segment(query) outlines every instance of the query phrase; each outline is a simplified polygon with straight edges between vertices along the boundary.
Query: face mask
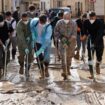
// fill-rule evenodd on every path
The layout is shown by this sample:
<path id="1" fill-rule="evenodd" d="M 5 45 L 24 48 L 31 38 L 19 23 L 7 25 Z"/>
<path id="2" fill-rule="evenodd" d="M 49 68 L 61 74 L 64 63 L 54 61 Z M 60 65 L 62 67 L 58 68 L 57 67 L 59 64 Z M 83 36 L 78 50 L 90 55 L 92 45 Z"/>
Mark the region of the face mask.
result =
<path id="1" fill-rule="evenodd" d="M 22 22 L 26 25 L 28 24 L 28 21 L 26 21 Z"/>
<path id="2" fill-rule="evenodd" d="M 34 12 L 29 12 L 32 14 L 34 14 Z"/>
<path id="3" fill-rule="evenodd" d="M 64 21 L 67 25 L 69 22 L 69 20 L 64 20 Z"/>
<path id="4" fill-rule="evenodd" d="M 95 21 L 96 20 L 90 20 L 90 22 L 92 25 Z"/>
<path id="5" fill-rule="evenodd" d="M 3 26 L 4 25 L 4 21 L 2 22 L 0 22 L 0 26 Z"/>

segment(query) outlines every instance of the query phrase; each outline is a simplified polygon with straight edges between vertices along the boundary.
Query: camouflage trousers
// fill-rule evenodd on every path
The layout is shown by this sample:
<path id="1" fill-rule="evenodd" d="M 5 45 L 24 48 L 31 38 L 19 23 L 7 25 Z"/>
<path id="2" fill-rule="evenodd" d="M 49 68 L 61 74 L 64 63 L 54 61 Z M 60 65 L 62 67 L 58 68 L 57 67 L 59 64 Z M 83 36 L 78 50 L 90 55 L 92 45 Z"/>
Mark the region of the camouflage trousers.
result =
<path id="1" fill-rule="evenodd" d="M 19 49 L 19 53 L 18 60 L 21 67 L 24 67 L 24 62 L 26 62 L 26 55 L 24 51 L 25 50 Z M 29 65 L 32 63 L 33 59 L 32 51 L 30 50 L 28 51 L 30 51 L 28 55 L 28 61 Z"/>
<path id="2" fill-rule="evenodd" d="M 62 43 L 61 44 L 60 49 L 61 47 L 61 53 L 62 65 L 63 73 L 67 75 L 67 74 L 70 75 L 71 73 L 70 74 L 70 69 L 72 58 L 73 56 L 74 58 L 74 53 L 76 44 L 76 40 L 74 39 L 75 40 L 70 40 L 70 43 L 67 47 L 67 48 L 64 47 Z"/>

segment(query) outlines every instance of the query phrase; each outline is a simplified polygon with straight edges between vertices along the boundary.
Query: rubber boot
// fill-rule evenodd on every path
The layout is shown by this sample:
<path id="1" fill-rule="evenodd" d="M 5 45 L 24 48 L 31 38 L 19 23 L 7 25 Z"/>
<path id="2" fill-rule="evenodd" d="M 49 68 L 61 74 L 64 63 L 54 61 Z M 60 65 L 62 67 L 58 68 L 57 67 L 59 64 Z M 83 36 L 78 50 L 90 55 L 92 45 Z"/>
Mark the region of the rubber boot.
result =
<path id="1" fill-rule="evenodd" d="M 100 72 L 100 64 L 98 63 L 96 63 L 96 72 L 99 76 Z"/>
<path id="2" fill-rule="evenodd" d="M 41 77 L 40 75 L 39 79 L 44 79 L 45 77 L 45 71 L 44 66 L 45 65 L 41 64 L 40 73 Z"/>
<path id="3" fill-rule="evenodd" d="M 23 75 L 24 73 L 24 63 L 20 63 L 20 67 L 19 74 Z"/>
<path id="4" fill-rule="evenodd" d="M 19 72 L 19 74 L 23 75 L 24 73 L 24 68 L 25 67 L 21 66 Z"/>
<path id="5" fill-rule="evenodd" d="M 46 71 L 42 70 L 40 72 L 41 77 L 40 75 L 39 79 L 44 79 L 45 77 L 45 72 Z"/>
<path id="6" fill-rule="evenodd" d="M 67 69 L 67 74 L 70 75 L 71 75 L 70 68 L 70 66 L 68 66 Z"/>
<path id="7" fill-rule="evenodd" d="M 48 66 L 45 66 L 45 77 L 49 77 Z"/>
<path id="8" fill-rule="evenodd" d="M 65 68 L 63 68 L 63 73 L 61 75 L 63 78 L 63 80 L 67 80 L 67 72 Z"/>
<path id="9" fill-rule="evenodd" d="M 89 65 L 89 69 L 90 73 L 91 76 L 87 78 L 91 79 L 95 79 L 94 78 L 93 66 L 91 65 Z"/>
<path id="10" fill-rule="evenodd" d="M 74 56 L 75 59 L 79 60 L 79 51 L 77 51 L 77 52 Z"/>

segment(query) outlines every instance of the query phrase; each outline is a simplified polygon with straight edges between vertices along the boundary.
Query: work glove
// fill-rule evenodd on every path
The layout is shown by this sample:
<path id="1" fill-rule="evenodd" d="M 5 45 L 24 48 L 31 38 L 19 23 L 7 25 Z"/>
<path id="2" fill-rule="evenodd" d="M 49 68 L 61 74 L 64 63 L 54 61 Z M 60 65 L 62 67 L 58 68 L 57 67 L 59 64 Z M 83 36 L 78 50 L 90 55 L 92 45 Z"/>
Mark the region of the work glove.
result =
<path id="1" fill-rule="evenodd" d="M 10 41 L 10 39 L 7 39 L 5 44 L 8 45 Z"/>
<path id="2" fill-rule="evenodd" d="M 6 51 L 6 47 L 3 43 L 3 50 Z"/>
<path id="3" fill-rule="evenodd" d="M 30 42 L 30 37 L 27 37 L 26 40 L 28 42 Z"/>
<path id="4" fill-rule="evenodd" d="M 36 52 L 35 55 L 37 57 L 45 50 L 42 48 Z"/>
<path id="5" fill-rule="evenodd" d="M 25 50 L 26 55 L 27 54 L 29 54 L 29 49 L 27 47 Z"/>

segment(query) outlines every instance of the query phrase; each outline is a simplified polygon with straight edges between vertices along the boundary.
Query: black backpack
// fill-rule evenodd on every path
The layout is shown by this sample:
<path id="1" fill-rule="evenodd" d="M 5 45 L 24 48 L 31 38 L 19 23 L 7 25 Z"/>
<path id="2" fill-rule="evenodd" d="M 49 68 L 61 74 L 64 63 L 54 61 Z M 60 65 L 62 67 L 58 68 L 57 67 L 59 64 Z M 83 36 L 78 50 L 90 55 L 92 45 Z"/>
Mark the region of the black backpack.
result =
<path id="1" fill-rule="evenodd" d="M 12 22 L 8 24 L 8 29 L 11 34 L 14 30 L 12 26 L 12 25 L 15 21 L 15 19 L 14 19 L 11 21 Z"/>

